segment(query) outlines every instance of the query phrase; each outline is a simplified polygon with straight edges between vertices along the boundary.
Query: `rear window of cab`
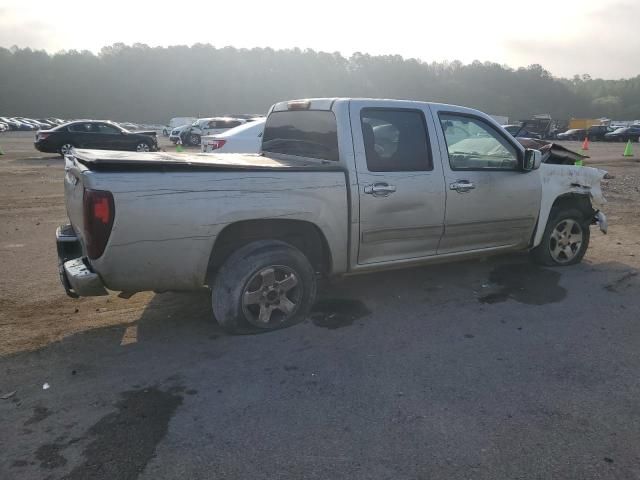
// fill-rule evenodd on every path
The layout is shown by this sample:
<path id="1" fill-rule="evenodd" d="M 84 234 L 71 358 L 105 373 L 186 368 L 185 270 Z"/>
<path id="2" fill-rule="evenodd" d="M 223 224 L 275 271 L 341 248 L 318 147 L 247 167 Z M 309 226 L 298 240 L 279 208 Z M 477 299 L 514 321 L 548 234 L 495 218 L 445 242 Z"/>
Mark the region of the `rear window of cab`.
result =
<path id="1" fill-rule="evenodd" d="M 267 153 L 274 153 L 298 156 L 333 161 L 338 161 L 339 157 L 338 152 L 337 125 L 335 116 L 332 111 L 320 110 L 289 110 L 272 112 L 267 119 L 263 135 L 262 152 Z"/>

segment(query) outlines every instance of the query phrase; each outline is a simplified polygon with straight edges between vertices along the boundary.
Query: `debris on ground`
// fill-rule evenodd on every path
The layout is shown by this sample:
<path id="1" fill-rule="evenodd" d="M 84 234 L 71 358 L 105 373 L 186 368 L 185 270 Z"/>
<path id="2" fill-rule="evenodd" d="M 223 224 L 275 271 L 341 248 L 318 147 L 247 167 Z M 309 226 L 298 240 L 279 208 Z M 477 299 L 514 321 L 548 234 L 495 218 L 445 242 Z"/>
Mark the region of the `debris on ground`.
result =
<path id="1" fill-rule="evenodd" d="M 12 391 L 10 392 L 9 392 L 0 396 L 1 401 L 2 400 L 6 400 L 12 397 L 16 394 L 16 391 Z"/>

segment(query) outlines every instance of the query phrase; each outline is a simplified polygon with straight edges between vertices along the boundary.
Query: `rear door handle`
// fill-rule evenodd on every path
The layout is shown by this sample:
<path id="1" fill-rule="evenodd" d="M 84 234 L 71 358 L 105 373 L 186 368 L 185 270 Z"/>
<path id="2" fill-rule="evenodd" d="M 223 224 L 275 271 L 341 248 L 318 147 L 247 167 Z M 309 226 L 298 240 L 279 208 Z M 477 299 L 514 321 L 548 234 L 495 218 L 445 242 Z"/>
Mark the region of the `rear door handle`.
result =
<path id="1" fill-rule="evenodd" d="M 396 187 L 392 185 L 385 183 L 381 182 L 364 186 L 364 193 L 369 194 L 375 196 L 387 196 L 396 191 Z"/>
<path id="2" fill-rule="evenodd" d="M 458 180 L 455 182 L 450 184 L 449 186 L 450 190 L 454 190 L 458 192 L 459 193 L 465 193 L 471 190 L 475 189 L 475 185 L 467 180 Z"/>

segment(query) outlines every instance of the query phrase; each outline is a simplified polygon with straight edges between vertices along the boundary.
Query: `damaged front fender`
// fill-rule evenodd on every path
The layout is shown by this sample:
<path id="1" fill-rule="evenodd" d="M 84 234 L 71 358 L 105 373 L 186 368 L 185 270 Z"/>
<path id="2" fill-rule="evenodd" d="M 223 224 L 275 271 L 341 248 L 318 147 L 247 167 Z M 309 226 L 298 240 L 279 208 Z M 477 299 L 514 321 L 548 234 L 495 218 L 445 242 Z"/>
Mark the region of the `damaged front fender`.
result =
<path id="1" fill-rule="evenodd" d="M 537 229 L 534 238 L 533 247 L 540 244 L 553 206 L 556 200 L 563 195 L 574 194 L 588 196 L 592 207 L 597 211 L 594 219 L 599 225 L 601 230 L 606 234 L 607 228 L 606 216 L 600 210 L 606 202 L 601 187 L 601 180 L 606 175 L 606 171 L 590 167 L 580 167 L 567 165 L 544 164 L 540 166 L 540 174 L 542 185 L 542 191 L 541 206 Z"/>

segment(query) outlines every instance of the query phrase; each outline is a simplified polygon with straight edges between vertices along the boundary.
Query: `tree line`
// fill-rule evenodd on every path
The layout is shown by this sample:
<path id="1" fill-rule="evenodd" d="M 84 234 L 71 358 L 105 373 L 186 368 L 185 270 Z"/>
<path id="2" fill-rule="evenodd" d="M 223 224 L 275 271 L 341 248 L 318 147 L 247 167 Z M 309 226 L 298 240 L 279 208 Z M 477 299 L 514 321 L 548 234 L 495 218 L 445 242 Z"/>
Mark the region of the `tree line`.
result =
<path id="1" fill-rule="evenodd" d="M 533 114 L 548 113 L 558 119 L 605 116 L 620 120 L 640 119 L 640 75 L 630 79 L 612 80 L 593 79 L 586 75 L 576 75 L 571 79 L 555 78 L 539 64 L 516 69 L 495 63 L 475 61 L 469 64 L 458 62 L 430 63 L 394 55 L 374 56 L 357 52 L 348 58 L 338 54 L 296 49 L 276 50 L 269 48 L 239 49 L 231 47 L 217 48 L 207 44 L 188 46 L 150 47 L 143 44 L 115 44 L 103 48 L 99 53 L 71 50 L 53 54 L 28 48 L 0 48 L 0 115 L 8 116 L 80 118 L 103 118 L 121 121 L 164 123 L 172 116 L 208 116 L 238 113 L 263 113 L 276 101 L 307 97 L 376 97 L 433 101 L 470 106 L 492 114 L 509 116 L 512 120 L 528 118 Z"/>

